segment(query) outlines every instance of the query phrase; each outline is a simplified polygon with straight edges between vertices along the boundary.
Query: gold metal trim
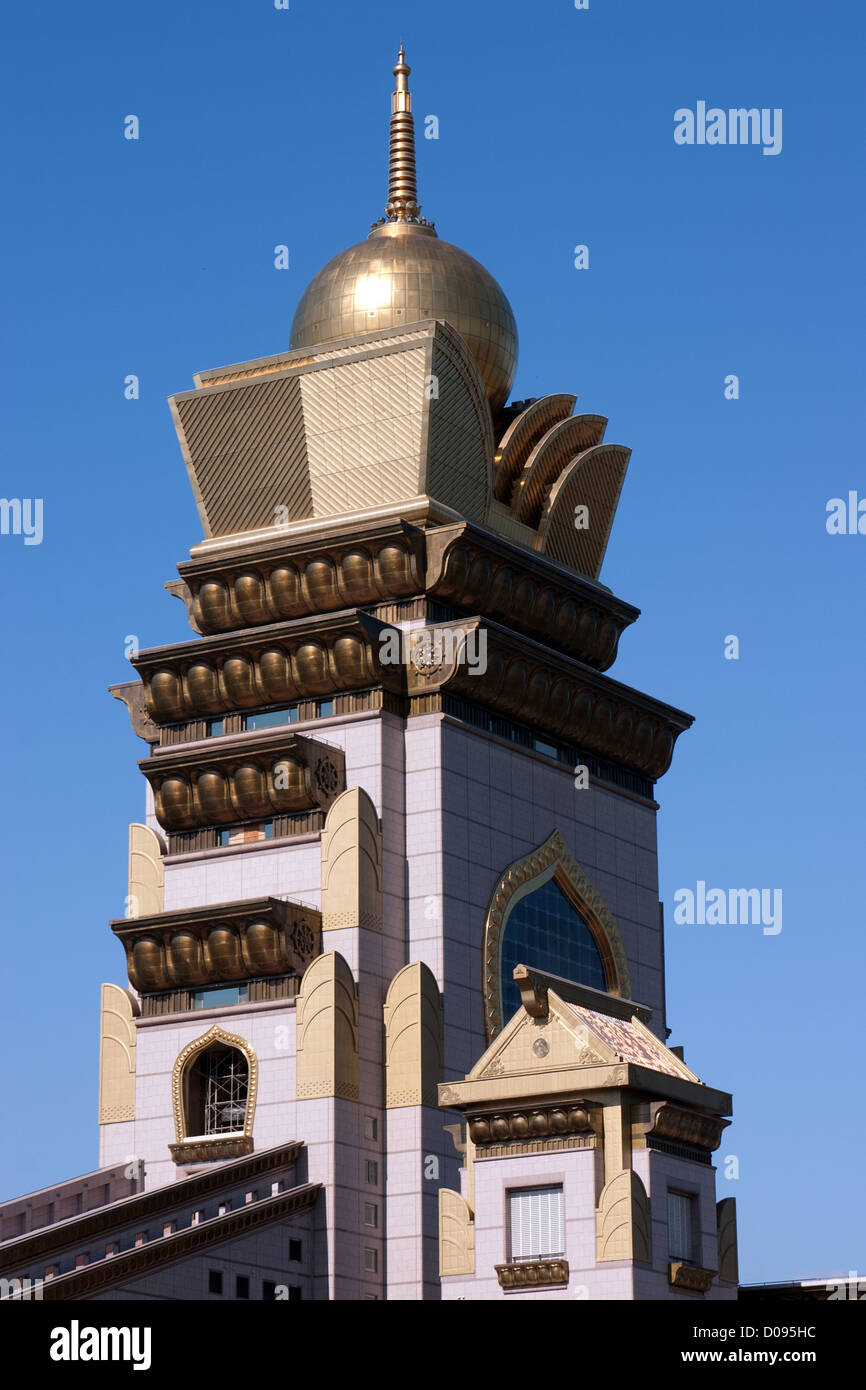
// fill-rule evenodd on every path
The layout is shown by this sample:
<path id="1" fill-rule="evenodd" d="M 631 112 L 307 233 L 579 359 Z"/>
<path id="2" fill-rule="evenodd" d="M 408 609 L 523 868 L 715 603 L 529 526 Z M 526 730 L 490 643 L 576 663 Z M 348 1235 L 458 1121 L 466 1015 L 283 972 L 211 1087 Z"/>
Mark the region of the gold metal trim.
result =
<path id="1" fill-rule="evenodd" d="M 173 911 L 132 920 L 111 921 L 111 928 L 124 946 L 130 983 L 141 994 L 193 989 L 222 981 L 238 981 L 295 974 L 301 976 L 321 949 L 321 914 L 315 909 L 271 897 Z"/>
<path id="2" fill-rule="evenodd" d="M 248 1092 L 242 1138 L 250 1143 L 241 1153 L 218 1153 L 219 1145 L 225 1145 L 226 1136 L 214 1136 L 212 1140 L 196 1137 L 195 1148 L 206 1148 L 207 1155 L 213 1157 L 237 1157 L 252 1151 L 253 1122 L 257 1096 L 258 1064 L 256 1053 L 247 1039 L 227 1032 L 215 1024 L 207 1032 L 192 1040 L 184 1047 L 175 1060 L 172 1077 L 172 1097 L 176 1139 L 176 1145 L 168 1145 L 174 1158 L 175 1149 L 183 1150 L 190 1146 L 183 1094 L 183 1079 L 187 1068 L 196 1056 L 216 1041 L 241 1051 L 247 1060 L 249 1068 Z M 189 1161 L 184 1158 L 177 1158 L 178 1162 Z M 206 1155 L 197 1153 L 199 1160 Z M 242 1136 L 236 1135 L 234 1139 L 238 1140 Z"/>
<path id="3" fill-rule="evenodd" d="M 670 1262 L 669 1267 L 669 1281 L 672 1286 L 703 1294 L 709 1291 L 716 1276 L 716 1272 L 693 1266 L 680 1262 Z"/>
<path id="4" fill-rule="evenodd" d="M 569 1265 L 566 1259 L 553 1259 L 495 1265 L 499 1285 L 505 1289 L 517 1289 L 542 1285 L 567 1284 L 569 1276 Z"/>

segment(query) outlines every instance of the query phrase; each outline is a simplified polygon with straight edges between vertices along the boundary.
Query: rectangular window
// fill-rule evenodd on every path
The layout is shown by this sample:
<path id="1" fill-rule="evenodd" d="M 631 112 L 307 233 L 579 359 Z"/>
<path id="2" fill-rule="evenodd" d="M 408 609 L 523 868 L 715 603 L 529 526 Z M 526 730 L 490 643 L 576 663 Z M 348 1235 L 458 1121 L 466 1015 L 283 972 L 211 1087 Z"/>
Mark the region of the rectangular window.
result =
<path id="1" fill-rule="evenodd" d="M 376 1228 L 378 1225 L 378 1208 L 376 1204 L 372 1203 L 364 1203 L 364 1224 L 369 1227 Z"/>
<path id="2" fill-rule="evenodd" d="M 364 1125 L 364 1135 L 367 1140 L 377 1141 L 378 1136 L 378 1123 L 377 1118 L 366 1115 Z"/>
<path id="3" fill-rule="evenodd" d="M 317 703 L 317 717 L 321 718 L 332 717 L 334 714 L 334 701 L 332 700 L 322 700 Z"/>
<path id="4" fill-rule="evenodd" d="M 193 991 L 193 1009 L 199 1009 L 218 1007 L 223 1007 L 248 1002 L 248 985 L 244 985 L 222 987 Z"/>
<path id="5" fill-rule="evenodd" d="M 534 750 L 552 758 L 558 758 L 558 751 L 555 746 L 539 738 L 534 738 Z"/>
<path id="6" fill-rule="evenodd" d="M 372 1273 L 378 1272 L 378 1251 L 372 1248 L 366 1248 L 364 1252 L 364 1266 L 366 1271 Z"/>
<path id="7" fill-rule="evenodd" d="M 223 1276 L 221 1271 L 215 1270 L 209 1270 L 208 1275 L 208 1293 L 214 1295 L 221 1295 L 223 1291 Z"/>
<path id="8" fill-rule="evenodd" d="M 370 1185 L 376 1185 L 378 1182 L 378 1166 L 377 1162 L 370 1160 L 366 1160 L 366 1182 Z"/>
<path id="9" fill-rule="evenodd" d="M 302 1259 L 302 1242 L 298 1239 L 289 1239 L 289 1260 L 293 1262 L 300 1262 Z"/>
<path id="10" fill-rule="evenodd" d="M 250 1295 L 250 1281 L 248 1276 L 236 1276 L 236 1293 L 235 1295 L 237 1299 L 249 1299 Z"/>
<path id="11" fill-rule="evenodd" d="M 532 1260 L 562 1255 L 564 1251 L 563 1193 L 561 1185 L 513 1190 L 508 1193 L 510 1261 Z"/>
<path id="12" fill-rule="evenodd" d="M 695 1257 L 695 1223 L 696 1202 L 695 1195 L 669 1190 L 667 1197 L 668 1221 L 668 1250 L 670 1259 L 692 1263 Z"/>
<path id="13" fill-rule="evenodd" d="M 213 719 L 206 722 L 206 737 L 212 737 L 224 735 L 224 719 Z"/>
<path id="14" fill-rule="evenodd" d="M 276 1298 L 276 1282 L 263 1279 L 262 1288 L 262 1299 L 268 1301 L 274 1301 Z"/>
<path id="15" fill-rule="evenodd" d="M 301 1286 L 290 1285 L 288 1288 L 288 1301 L 302 1301 L 303 1294 Z"/>
<path id="16" fill-rule="evenodd" d="M 298 706 L 292 706 L 284 709 L 267 711 L 247 715 L 243 717 L 243 730 L 253 730 L 264 729 L 297 722 L 299 717 Z"/>
<path id="17" fill-rule="evenodd" d="M 253 843 L 274 838 L 274 821 L 269 821 L 256 824 L 220 829 L 217 836 L 218 846 L 223 847 L 239 844 Z"/>

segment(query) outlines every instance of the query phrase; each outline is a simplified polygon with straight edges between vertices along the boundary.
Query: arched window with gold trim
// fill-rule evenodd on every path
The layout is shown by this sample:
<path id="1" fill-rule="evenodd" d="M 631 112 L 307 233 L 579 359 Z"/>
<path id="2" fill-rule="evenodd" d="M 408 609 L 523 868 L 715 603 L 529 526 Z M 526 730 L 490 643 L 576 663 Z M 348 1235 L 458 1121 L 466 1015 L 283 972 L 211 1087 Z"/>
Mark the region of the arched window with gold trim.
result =
<path id="1" fill-rule="evenodd" d="M 501 963 L 503 1020 L 509 1019 L 521 1005 L 520 992 L 513 979 L 514 967 L 521 963 L 550 974 L 603 991 L 608 990 L 608 978 L 598 945 L 589 927 L 553 876 L 517 902 L 508 916 L 503 934 Z"/>
<path id="2" fill-rule="evenodd" d="M 169 1146 L 176 1163 L 241 1156 L 253 1152 L 252 1130 L 257 1088 L 257 1059 L 249 1041 L 214 1026 L 184 1047 L 175 1062 L 172 1081 L 176 1143 Z"/>
<path id="3" fill-rule="evenodd" d="M 513 982 L 514 966 L 521 964 L 628 999 L 631 991 L 628 968 L 619 932 L 606 903 L 574 860 L 560 834 L 556 830 L 542 845 L 508 867 L 494 890 L 485 923 L 484 946 L 484 1000 L 486 1036 L 489 1042 L 520 1007 L 520 994 Z"/>

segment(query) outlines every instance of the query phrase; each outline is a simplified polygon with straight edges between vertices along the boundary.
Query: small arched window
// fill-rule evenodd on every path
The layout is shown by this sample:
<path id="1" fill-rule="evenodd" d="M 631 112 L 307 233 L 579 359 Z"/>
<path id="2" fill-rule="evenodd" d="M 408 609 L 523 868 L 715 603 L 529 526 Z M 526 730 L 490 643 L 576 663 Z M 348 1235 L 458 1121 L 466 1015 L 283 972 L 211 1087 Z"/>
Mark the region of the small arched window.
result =
<path id="1" fill-rule="evenodd" d="M 602 957 L 590 928 L 562 891 L 555 879 L 551 878 L 541 886 L 518 901 L 509 914 L 504 932 L 502 948 L 502 1021 L 509 1020 L 521 1005 L 519 990 L 513 979 L 514 968 L 518 963 L 603 991 L 608 985 Z"/>
<path id="2" fill-rule="evenodd" d="M 168 1145 L 175 1161 L 181 1163 L 237 1157 L 253 1152 L 253 1124 L 257 1091 L 258 1062 L 255 1053 L 247 1039 L 227 1032 L 215 1025 L 186 1045 L 175 1060 L 172 1082 L 176 1143 Z"/>

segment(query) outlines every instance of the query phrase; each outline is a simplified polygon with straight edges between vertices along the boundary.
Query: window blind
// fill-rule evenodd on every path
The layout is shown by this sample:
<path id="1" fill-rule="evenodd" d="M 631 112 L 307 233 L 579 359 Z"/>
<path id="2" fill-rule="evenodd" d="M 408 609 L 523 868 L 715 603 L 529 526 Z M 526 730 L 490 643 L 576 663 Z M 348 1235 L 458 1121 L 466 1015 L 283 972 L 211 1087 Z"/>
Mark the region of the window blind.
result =
<path id="1" fill-rule="evenodd" d="M 668 1235 L 669 1257 L 675 1260 L 691 1261 L 694 1257 L 694 1198 L 690 1195 L 673 1191 L 668 1191 Z"/>
<path id="2" fill-rule="evenodd" d="M 561 1185 L 518 1190 L 509 1193 L 510 1258 L 514 1261 L 543 1258 L 564 1253 L 563 1194 Z"/>

